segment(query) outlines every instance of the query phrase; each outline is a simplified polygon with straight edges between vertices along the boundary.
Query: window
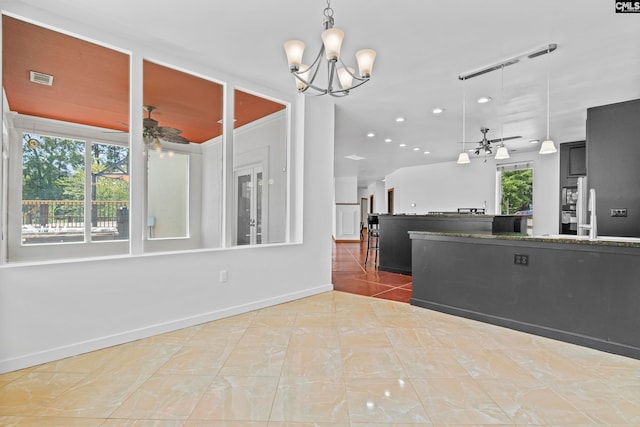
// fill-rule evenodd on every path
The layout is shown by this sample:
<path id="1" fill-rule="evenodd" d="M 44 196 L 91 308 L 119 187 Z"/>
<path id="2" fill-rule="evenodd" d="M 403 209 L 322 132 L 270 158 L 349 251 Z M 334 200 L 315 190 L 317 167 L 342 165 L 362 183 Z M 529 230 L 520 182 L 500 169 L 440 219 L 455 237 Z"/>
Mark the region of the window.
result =
<path id="1" fill-rule="evenodd" d="M 125 147 L 26 133 L 23 135 L 22 154 L 22 218 L 21 239 L 22 245 L 114 240 L 128 240 L 128 203 L 129 197 L 128 172 L 128 149 Z M 86 167 L 88 153 L 91 167 Z"/>
<path id="2" fill-rule="evenodd" d="M 497 193 L 497 201 L 499 205 L 498 211 L 503 215 L 516 215 L 528 217 L 527 222 L 527 229 L 532 231 L 533 209 L 533 164 L 529 163 L 520 163 L 517 164 L 498 166 L 498 176 L 499 190 Z"/>

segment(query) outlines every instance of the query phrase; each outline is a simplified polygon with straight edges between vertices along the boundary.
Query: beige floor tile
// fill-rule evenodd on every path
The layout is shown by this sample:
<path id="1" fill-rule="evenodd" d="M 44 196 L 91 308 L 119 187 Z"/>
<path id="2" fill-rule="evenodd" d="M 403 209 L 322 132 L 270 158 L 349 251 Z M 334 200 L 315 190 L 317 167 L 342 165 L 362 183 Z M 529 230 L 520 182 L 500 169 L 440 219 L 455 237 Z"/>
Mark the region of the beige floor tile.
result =
<path id="1" fill-rule="evenodd" d="M 61 395 L 49 403 L 41 414 L 58 417 L 73 417 L 106 418 L 111 414 L 139 387 L 148 379 L 148 375 L 133 375 L 129 374 L 115 375 L 99 372 L 88 376 L 67 390 Z"/>
<path id="2" fill-rule="evenodd" d="M 415 348 L 424 349 L 423 338 L 426 335 L 430 335 L 427 329 L 425 328 L 418 329 L 413 327 L 407 328 L 385 328 L 384 331 L 392 346 L 397 349 L 402 349 Z"/>
<path id="3" fill-rule="evenodd" d="M 258 311 L 251 322 L 250 327 L 289 327 L 293 326 L 296 320 L 297 314 L 295 313 L 283 312 L 285 313 L 272 313 L 268 312 Z"/>
<path id="4" fill-rule="evenodd" d="M 246 327 L 234 328 L 228 330 L 218 327 L 213 327 L 209 324 L 197 330 L 189 339 L 185 345 L 193 347 L 213 348 L 232 347 L 236 345 L 243 336 L 247 328 Z"/>
<path id="5" fill-rule="evenodd" d="M 77 418 L 38 417 L 14 417 L 10 416 L 4 417 L 0 416 L 0 425 L 4 427 L 21 427 L 25 426 L 34 427 L 95 427 L 104 426 L 105 419 Z"/>
<path id="6" fill-rule="evenodd" d="M 101 366 L 100 371 L 106 373 L 110 373 L 114 375 L 121 374 L 150 374 L 154 372 L 168 361 L 174 354 L 180 350 L 182 346 L 177 344 L 159 344 L 142 341 L 135 341 L 135 342 L 107 349 L 112 353 L 105 364 Z"/>
<path id="7" fill-rule="evenodd" d="M 287 351 L 281 375 L 286 377 L 293 376 L 315 378 L 341 378 L 343 374 L 342 358 L 340 349 L 332 348 L 313 348 L 309 349 L 290 347 Z"/>
<path id="8" fill-rule="evenodd" d="M 280 376 L 286 353 L 286 347 L 277 347 L 257 348 L 246 347 L 234 349 L 219 372 L 219 375 L 228 376 Z"/>
<path id="9" fill-rule="evenodd" d="M 499 379 L 501 378 L 515 380 L 522 383 L 527 382 L 534 384 L 538 383 L 535 377 L 524 368 L 507 356 L 503 350 L 474 349 L 473 351 L 464 351 L 454 350 L 451 353 L 457 362 L 464 367 L 471 377 L 475 379 Z"/>
<path id="10" fill-rule="evenodd" d="M 100 427 L 182 427 L 184 424 L 182 420 L 143 420 L 121 419 L 110 419 L 105 421 L 105 423 Z"/>
<path id="11" fill-rule="evenodd" d="M 339 327 L 338 331 L 342 348 L 349 347 L 364 347 L 368 348 L 375 347 L 392 347 L 391 341 L 389 339 L 383 328 L 343 327 Z"/>
<path id="12" fill-rule="evenodd" d="M 407 348 L 405 349 L 396 349 L 396 352 L 404 368 L 404 370 L 408 378 L 453 378 L 464 377 L 469 375 L 466 369 L 458 363 L 448 350 L 416 348 Z"/>
<path id="13" fill-rule="evenodd" d="M 105 349 L 79 355 L 40 365 L 34 368 L 32 372 L 68 373 L 81 373 L 88 374 L 99 369 L 107 363 L 114 353 L 108 349 Z"/>
<path id="14" fill-rule="evenodd" d="M 272 421 L 268 423 L 268 427 L 349 427 L 353 424 L 347 422 L 341 423 L 335 423 L 313 422 L 290 422 Z"/>
<path id="15" fill-rule="evenodd" d="M 205 420 L 191 420 L 184 423 L 183 427 L 268 427 L 269 424 L 265 421 L 227 421 Z"/>
<path id="16" fill-rule="evenodd" d="M 513 422 L 506 414 L 476 382 L 470 377 L 449 379 L 410 379 L 427 413 L 434 424 L 509 424 Z"/>
<path id="17" fill-rule="evenodd" d="M 373 378 L 405 378 L 406 374 L 400 361 L 395 351 L 391 348 L 373 348 L 359 347 L 357 348 L 343 348 L 342 352 L 343 362 L 343 366 L 345 377 L 356 378 L 372 377 Z"/>
<path id="18" fill-rule="evenodd" d="M 0 415 L 40 415 L 51 403 L 56 398 L 86 377 L 86 374 L 69 373 L 37 373 L 31 372 L 0 388 Z"/>
<path id="19" fill-rule="evenodd" d="M 556 423 L 562 425 L 571 425 L 590 424 L 595 422 L 582 411 L 573 405 L 556 392 L 544 385 L 533 387 L 526 387 L 512 383 L 504 379 L 498 380 L 478 380 L 479 384 L 515 423 L 525 425 L 544 425 L 550 423 Z"/>
<path id="20" fill-rule="evenodd" d="M 354 422 L 401 422 L 428 423 L 430 420 L 412 385 L 404 379 L 379 379 L 363 378 L 361 379 L 346 379 L 346 389 L 350 420 Z"/>
<path id="21" fill-rule="evenodd" d="M 577 382 L 556 382 L 550 386 L 556 392 L 575 407 L 579 409 L 599 424 L 617 424 L 640 425 L 640 402 L 637 398 L 640 391 L 640 382 L 635 382 L 633 388 L 636 392 L 635 396 L 627 391 L 630 389 L 619 383 L 615 384 L 607 383 L 599 379 Z"/>
<path id="22" fill-rule="evenodd" d="M 339 334 L 336 328 L 316 327 L 294 327 L 290 338 L 289 347 L 316 348 L 339 348 L 340 346 Z"/>
<path id="23" fill-rule="evenodd" d="M 270 420 L 274 421 L 342 423 L 349 421 L 349 414 L 347 408 L 344 381 L 340 379 L 314 379 L 298 377 L 281 377 L 277 390 Z"/>
<path id="24" fill-rule="evenodd" d="M 311 312 L 313 313 L 299 313 L 295 320 L 295 327 L 319 327 L 336 328 L 338 323 L 336 317 L 335 312 L 327 312 L 317 313 Z"/>
<path id="25" fill-rule="evenodd" d="M 436 425 L 453 427 L 534 425 L 561 426 L 640 426 L 640 360 L 627 358 L 400 303 L 338 292 L 327 293 L 141 340 L 7 374 L 0 375 L 0 425 L 56 426 L 197 427 L 402 427 Z"/>
<path id="26" fill-rule="evenodd" d="M 246 347 L 272 347 L 276 346 L 283 347 L 287 347 L 291 335 L 292 327 L 251 327 L 246 329 L 244 334 L 237 344 L 237 348 Z"/>
<path id="27" fill-rule="evenodd" d="M 188 375 L 200 375 L 213 376 L 217 374 L 224 364 L 231 352 L 230 348 L 224 347 L 218 347 L 214 346 L 207 348 L 196 346 L 184 346 L 155 372 L 163 375 L 177 375 L 181 374 Z"/>
<path id="28" fill-rule="evenodd" d="M 243 377 L 221 376 L 215 378 L 190 416 L 190 420 L 209 420 L 268 421 L 279 379 L 275 377 Z"/>
<path id="29" fill-rule="evenodd" d="M 27 369 L 26 369 L 0 374 L 0 388 L 8 384 L 13 381 L 18 379 L 33 371 L 36 368 L 29 368 Z"/>
<path id="30" fill-rule="evenodd" d="M 200 376 L 167 375 L 165 376 L 157 375 L 148 380 L 130 396 L 124 402 L 110 417 L 115 418 L 142 419 L 157 419 L 161 420 L 182 419 L 187 419 L 212 381 L 214 377 Z"/>
<path id="31" fill-rule="evenodd" d="M 522 349 L 518 348 L 509 352 L 508 356 L 525 369 L 532 375 L 539 380 L 548 383 L 552 383 L 556 381 L 581 381 L 589 379 L 593 377 L 593 371 L 573 362 L 571 359 L 551 350 L 533 349 Z"/>

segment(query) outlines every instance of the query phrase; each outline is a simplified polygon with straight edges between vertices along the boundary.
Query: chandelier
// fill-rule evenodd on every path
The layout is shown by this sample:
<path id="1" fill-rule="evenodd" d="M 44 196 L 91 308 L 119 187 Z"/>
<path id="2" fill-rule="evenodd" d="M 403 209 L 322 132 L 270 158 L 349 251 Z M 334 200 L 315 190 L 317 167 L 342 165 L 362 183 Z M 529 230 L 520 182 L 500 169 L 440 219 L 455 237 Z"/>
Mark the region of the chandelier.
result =
<path id="1" fill-rule="evenodd" d="M 306 65 L 302 63 L 305 44 L 299 40 L 289 40 L 284 44 L 290 71 L 296 80 L 297 88 L 300 93 L 311 94 L 320 96 L 328 94 L 335 97 L 347 96 L 351 90 L 365 83 L 370 80 L 372 68 L 376 55 L 375 51 L 371 49 L 362 49 L 355 54 L 358 66 L 358 75 L 355 74 L 355 69 L 344 64 L 340 56 L 341 47 L 344 36 L 344 32 L 338 28 L 334 28 L 333 10 L 330 5 L 330 0 L 327 0 L 327 6 L 324 10 L 324 30 L 321 35 L 322 41 L 322 46 L 312 65 Z M 323 55 L 326 59 L 327 67 L 326 88 L 314 83 L 321 66 Z M 340 62 L 341 67 L 337 68 Z"/>

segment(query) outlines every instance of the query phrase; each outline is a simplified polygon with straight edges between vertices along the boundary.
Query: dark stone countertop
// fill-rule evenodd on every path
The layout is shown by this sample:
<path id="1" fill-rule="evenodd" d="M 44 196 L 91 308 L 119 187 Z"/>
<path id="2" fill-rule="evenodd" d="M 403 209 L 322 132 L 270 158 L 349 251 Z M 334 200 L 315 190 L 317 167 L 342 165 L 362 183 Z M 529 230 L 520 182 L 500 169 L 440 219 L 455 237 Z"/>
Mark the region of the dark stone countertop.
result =
<path id="1" fill-rule="evenodd" d="M 460 233 L 452 232 L 434 232 L 410 231 L 409 234 L 412 239 L 428 238 L 428 236 L 437 236 L 484 239 L 522 241 L 567 244 L 610 246 L 640 248 L 640 238 L 601 236 L 594 240 L 584 236 L 558 235 L 549 235 L 531 236 L 513 233 L 495 234 Z"/>

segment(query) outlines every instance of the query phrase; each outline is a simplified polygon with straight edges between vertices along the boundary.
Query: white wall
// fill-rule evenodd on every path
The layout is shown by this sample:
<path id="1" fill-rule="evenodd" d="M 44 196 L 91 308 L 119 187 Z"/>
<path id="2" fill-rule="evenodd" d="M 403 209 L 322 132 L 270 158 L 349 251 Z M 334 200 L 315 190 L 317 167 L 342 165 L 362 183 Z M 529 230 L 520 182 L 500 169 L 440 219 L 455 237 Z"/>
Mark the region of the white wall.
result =
<path id="1" fill-rule="evenodd" d="M 116 35 L 85 24 L 71 22 L 60 16 L 48 16 L 23 4 L 1 2 L 6 10 L 25 17 L 133 51 L 133 85 L 139 89 L 142 73 L 141 60 L 145 57 L 155 58 L 162 63 L 179 65 L 200 75 L 215 77 L 228 82 L 228 91 L 239 85 L 292 103 L 293 110 L 291 167 L 293 171 L 291 209 L 298 215 L 293 218 L 293 240 L 300 243 L 212 250 L 204 249 L 169 253 L 141 254 L 141 232 L 132 231 L 132 255 L 38 263 L 12 263 L 0 265 L 0 372 L 5 372 L 121 343 L 298 298 L 331 290 L 331 230 L 334 124 L 334 107 L 330 100 L 278 93 L 203 67 L 197 58 L 175 57 L 182 52 L 165 52 L 154 46 L 138 46 L 135 41 L 119 39 Z M 132 154 L 132 179 L 142 179 L 144 157 L 140 149 Z M 132 229 L 144 228 L 139 203 L 132 204 Z M 142 132 L 141 115 L 131 114 L 131 132 Z M 133 91 L 132 110 L 140 111 L 142 107 L 141 90 Z M 220 283 L 218 279 L 222 270 L 228 271 L 228 283 Z"/>
<path id="2" fill-rule="evenodd" d="M 333 237 L 337 241 L 360 241 L 360 208 L 358 196 L 357 177 L 353 176 L 351 177 L 336 177 L 334 180 L 334 194 L 335 204 Z"/>
<path id="3" fill-rule="evenodd" d="M 374 200 L 373 213 L 387 213 L 388 210 L 387 205 L 387 195 L 385 186 L 385 182 L 379 181 L 370 184 L 367 189 L 368 196 L 374 195 Z M 389 186 L 390 189 L 392 186 Z"/>
<path id="4" fill-rule="evenodd" d="M 358 199 L 357 176 L 350 177 L 337 177 L 334 179 L 335 191 L 335 203 L 358 203 Z"/>
<path id="5" fill-rule="evenodd" d="M 533 161 L 534 169 L 533 198 L 534 212 L 534 234 L 558 234 L 559 190 L 559 154 L 541 155 L 534 153 L 514 153 L 509 160 L 497 162 L 491 158 L 485 163 L 477 158 L 467 165 L 458 165 L 455 161 L 443 163 L 402 168 L 386 176 L 386 188 L 394 188 L 394 197 L 395 213 L 422 213 L 442 211 L 455 211 L 460 207 L 482 208 L 486 202 L 487 213 L 495 214 L 496 184 L 496 166 L 500 164 Z"/>

